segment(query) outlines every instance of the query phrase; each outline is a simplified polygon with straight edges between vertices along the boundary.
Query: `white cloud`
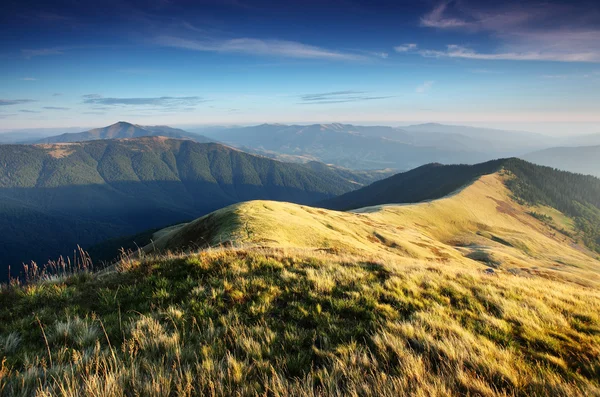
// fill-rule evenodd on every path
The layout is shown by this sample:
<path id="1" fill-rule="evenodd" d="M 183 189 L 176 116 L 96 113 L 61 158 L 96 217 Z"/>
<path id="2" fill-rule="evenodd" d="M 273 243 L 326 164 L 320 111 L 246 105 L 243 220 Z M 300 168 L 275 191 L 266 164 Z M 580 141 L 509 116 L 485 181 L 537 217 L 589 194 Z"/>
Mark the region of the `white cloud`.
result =
<path id="1" fill-rule="evenodd" d="M 416 87 L 415 92 L 421 94 L 423 94 L 429 91 L 432 87 L 434 83 L 434 81 L 425 81 L 424 83 Z"/>
<path id="2" fill-rule="evenodd" d="M 449 58 L 457 58 L 481 60 L 502 60 L 525 61 L 549 61 L 572 62 L 600 62 L 600 53 L 586 52 L 579 53 L 575 52 L 570 53 L 560 52 L 529 51 L 521 52 L 506 52 L 486 53 L 476 52 L 475 50 L 459 45 L 452 44 L 447 46 L 446 50 L 441 51 L 437 50 L 424 50 L 418 51 L 422 56 L 440 58 L 444 57 Z"/>
<path id="3" fill-rule="evenodd" d="M 443 1 L 421 18 L 421 26 L 445 30 L 451 29 L 468 33 L 488 33 L 491 38 L 498 41 L 496 48 L 488 51 L 477 51 L 463 45 L 449 45 L 446 50 L 421 50 L 421 55 L 431 57 L 442 57 L 489 60 L 584 62 L 600 62 L 600 16 L 591 12 L 585 5 L 546 3 L 524 5 L 520 3 L 506 2 L 496 6 L 484 5 L 467 1 L 455 2 Z"/>
<path id="4" fill-rule="evenodd" d="M 163 46 L 198 51 L 218 52 L 227 53 L 240 53 L 264 56 L 273 56 L 308 59 L 319 59 L 349 61 L 366 60 L 366 56 L 349 53 L 336 51 L 292 41 L 278 40 L 266 40 L 250 38 L 241 38 L 225 40 L 194 40 L 170 36 L 159 36 L 153 41 L 157 44 Z"/>
<path id="5" fill-rule="evenodd" d="M 416 50 L 418 46 L 414 43 L 408 43 L 394 47 L 394 50 L 397 52 L 406 52 L 414 50 Z"/>
<path id="6" fill-rule="evenodd" d="M 447 17 L 444 15 L 447 8 L 450 2 L 448 1 L 444 1 L 436 6 L 433 10 L 421 18 L 421 26 L 440 28 L 451 28 L 464 27 L 468 25 L 468 23 L 461 19 Z"/>

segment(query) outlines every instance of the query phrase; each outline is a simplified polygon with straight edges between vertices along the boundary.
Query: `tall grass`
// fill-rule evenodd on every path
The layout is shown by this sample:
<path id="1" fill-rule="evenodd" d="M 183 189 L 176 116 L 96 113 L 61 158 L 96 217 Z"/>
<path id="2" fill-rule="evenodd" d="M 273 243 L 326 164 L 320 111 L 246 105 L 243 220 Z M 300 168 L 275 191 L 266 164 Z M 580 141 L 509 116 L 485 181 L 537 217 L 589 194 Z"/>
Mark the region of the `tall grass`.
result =
<path id="1" fill-rule="evenodd" d="M 117 270 L 88 276 L 70 275 L 57 280 L 5 287 L 0 296 L 0 394 L 23 396 L 115 396 L 270 395 L 275 396 L 362 395 L 554 395 L 559 396 L 600 395 L 600 292 L 566 282 L 499 273 L 492 278 L 479 271 L 435 264 L 429 267 L 400 265 L 392 261 L 303 250 L 245 249 L 216 249 L 194 254 L 132 258 Z"/>

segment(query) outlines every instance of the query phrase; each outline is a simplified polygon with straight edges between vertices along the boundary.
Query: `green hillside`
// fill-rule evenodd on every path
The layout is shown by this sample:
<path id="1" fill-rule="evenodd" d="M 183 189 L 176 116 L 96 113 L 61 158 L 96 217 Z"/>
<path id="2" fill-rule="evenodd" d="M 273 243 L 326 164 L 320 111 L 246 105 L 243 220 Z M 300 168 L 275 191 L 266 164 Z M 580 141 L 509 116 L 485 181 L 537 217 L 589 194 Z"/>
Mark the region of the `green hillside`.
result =
<path id="1" fill-rule="evenodd" d="M 50 258 L 70 253 L 78 244 L 86 246 L 111 238 L 133 234 L 149 229 L 189 220 L 219 208 L 241 201 L 256 199 L 268 199 L 304 203 L 311 203 L 346 192 L 361 185 L 328 170 L 314 171 L 298 164 L 288 164 L 248 154 L 214 143 L 202 144 L 187 140 L 173 140 L 162 137 L 145 137 L 127 140 L 104 140 L 54 145 L 0 145 L 0 231 L 5 242 L 0 246 L 0 278 L 5 279 L 8 266 L 12 266 L 14 275 L 22 262 L 32 260 L 44 263 Z"/>

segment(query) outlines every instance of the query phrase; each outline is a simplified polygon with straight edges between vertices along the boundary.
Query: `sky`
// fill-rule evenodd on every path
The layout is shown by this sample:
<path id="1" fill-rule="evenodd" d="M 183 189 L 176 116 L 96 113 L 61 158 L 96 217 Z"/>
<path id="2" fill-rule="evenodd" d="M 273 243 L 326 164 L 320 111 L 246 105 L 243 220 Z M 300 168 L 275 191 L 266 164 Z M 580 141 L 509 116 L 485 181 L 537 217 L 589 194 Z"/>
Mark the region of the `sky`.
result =
<path id="1" fill-rule="evenodd" d="M 308 0 L 301 1 L 191 0 L 24 1 L 2 0 L 0 7 L 0 129 L 104 126 L 120 120 L 142 124 L 191 125 L 336 122 L 397 125 L 426 122 L 510 127 L 564 134 L 600 132 L 600 1 L 460 1 Z"/>

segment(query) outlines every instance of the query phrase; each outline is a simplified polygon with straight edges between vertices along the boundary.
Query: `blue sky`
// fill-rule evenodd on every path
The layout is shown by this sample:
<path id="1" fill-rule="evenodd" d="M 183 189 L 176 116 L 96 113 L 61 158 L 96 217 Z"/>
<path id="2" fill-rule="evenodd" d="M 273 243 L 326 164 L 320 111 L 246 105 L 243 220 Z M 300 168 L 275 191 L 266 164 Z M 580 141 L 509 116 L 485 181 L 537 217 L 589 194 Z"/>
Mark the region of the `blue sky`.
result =
<path id="1" fill-rule="evenodd" d="M 340 122 L 398 124 L 434 122 L 496 126 L 500 125 L 539 130 L 541 126 L 553 126 L 557 132 L 571 133 L 573 124 L 593 129 L 600 121 L 600 6 L 597 2 L 385 1 L 336 0 L 275 2 L 242 0 L 185 1 L 171 0 L 137 1 L 112 0 L 90 4 L 69 0 L 46 2 L 3 0 L 0 11 L 0 129 L 107 125 L 121 119 L 142 124 L 190 125 L 195 124 L 247 124 L 267 122 Z"/>

